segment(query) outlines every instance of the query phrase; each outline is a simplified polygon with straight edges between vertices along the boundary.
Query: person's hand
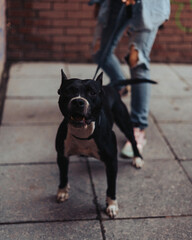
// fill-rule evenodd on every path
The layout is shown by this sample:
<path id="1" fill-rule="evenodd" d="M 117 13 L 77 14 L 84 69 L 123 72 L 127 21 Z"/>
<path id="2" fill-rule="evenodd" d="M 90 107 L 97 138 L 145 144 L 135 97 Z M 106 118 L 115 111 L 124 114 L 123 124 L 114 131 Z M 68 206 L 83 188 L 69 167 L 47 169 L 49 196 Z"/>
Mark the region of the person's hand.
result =
<path id="1" fill-rule="evenodd" d="M 135 4 L 135 0 L 123 0 L 121 1 L 127 5 L 127 6 L 132 4 L 133 6 Z"/>

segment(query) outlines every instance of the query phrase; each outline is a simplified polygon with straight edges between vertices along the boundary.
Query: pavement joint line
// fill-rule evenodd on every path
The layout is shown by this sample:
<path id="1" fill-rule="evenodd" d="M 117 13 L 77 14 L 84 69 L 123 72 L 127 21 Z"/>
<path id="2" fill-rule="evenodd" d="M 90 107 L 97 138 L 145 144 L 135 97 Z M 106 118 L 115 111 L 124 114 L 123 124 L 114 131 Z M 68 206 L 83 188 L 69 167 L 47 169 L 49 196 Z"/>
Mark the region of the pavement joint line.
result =
<path id="1" fill-rule="evenodd" d="M 192 89 L 192 86 L 187 82 L 189 81 L 185 81 L 187 80 L 179 74 L 171 64 L 169 64 L 169 66 L 172 70 L 179 78 L 179 79 L 187 85 L 188 88 L 189 86 L 189 89 Z"/>
<path id="2" fill-rule="evenodd" d="M 146 158 L 145 156 L 143 156 L 144 160 L 149 161 L 147 160 L 151 161 L 156 162 L 162 161 L 161 162 L 166 164 L 168 162 L 166 161 L 175 160 L 174 158 L 168 158 L 162 159 L 158 159 L 148 158 L 150 157 Z M 131 165 L 129 166 L 133 166 L 132 163 L 132 159 L 131 158 L 126 160 L 120 159 L 117 161 L 120 163 L 126 163 Z"/>
<path id="3" fill-rule="evenodd" d="M 28 162 L 24 163 L 26 162 L 12 163 L 0 163 L 0 166 L 26 166 L 31 165 L 29 166 L 36 165 L 45 165 L 56 164 L 56 160 L 55 162 Z"/>
<path id="4" fill-rule="evenodd" d="M 51 220 L 32 220 L 7 222 L 0 222 L 0 226 L 7 225 L 15 225 L 30 224 L 34 224 L 45 223 L 43 224 L 50 223 L 58 223 L 73 222 L 77 222 L 94 221 L 98 221 L 98 220 L 97 216 L 96 218 L 78 219 L 67 219 L 59 220 L 61 219 Z M 190 215 L 180 215 L 156 216 L 137 217 L 134 217 L 118 218 L 119 217 L 111 219 L 109 218 L 107 219 L 103 219 L 104 222 L 111 221 L 115 221 L 122 220 L 120 221 L 133 220 L 140 220 L 157 219 L 166 219 L 179 218 L 183 218 L 192 217 L 192 214 L 188 214 Z"/>
<path id="5" fill-rule="evenodd" d="M 26 166 L 41 165 L 57 165 L 57 162 L 55 161 L 52 161 L 48 162 L 28 162 L 24 163 L 26 162 L 12 163 L 0 163 L 0 166 Z M 83 161 L 81 160 L 73 160 L 75 161 L 70 161 L 70 164 L 75 164 L 80 163 Z"/>
<path id="6" fill-rule="evenodd" d="M 168 219 L 177 218 L 181 218 L 192 217 L 192 214 L 187 214 L 189 215 L 169 215 L 165 216 L 167 215 L 161 216 L 154 216 L 138 217 L 129 217 L 119 218 L 117 217 L 113 219 L 103 219 L 103 221 L 109 221 L 113 220 L 114 221 L 121 220 L 125 221 L 126 220 L 138 220 L 153 219 Z"/>
<path id="7" fill-rule="evenodd" d="M 163 99 L 170 100 L 178 100 L 179 99 L 180 100 L 191 99 L 192 95 L 182 96 L 175 96 L 177 95 L 173 96 L 175 95 L 171 96 L 165 96 L 167 95 L 163 96 Z M 161 100 L 162 100 L 162 95 L 154 95 L 152 96 L 154 99 L 158 99 L 157 98 Z"/>
<path id="8" fill-rule="evenodd" d="M 9 122 L 11 123 L 7 122 L 2 122 L 1 126 L 4 127 L 17 127 L 34 126 L 52 126 L 59 125 L 60 121 L 56 122 L 56 121 L 52 122 L 21 122 L 15 123 Z M 187 125 L 192 124 L 192 122 L 184 121 L 159 121 L 159 123 L 164 124 L 180 124 Z"/>
<path id="9" fill-rule="evenodd" d="M 29 123 L 31 122 L 27 123 L 22 122 L 18 123 L 2 123 L 2 125 L 0 126 L 5 127 L 25 127 L 32 126 L 30 127 L 39 126 L 48 126 L 52 127 L 50 126 L 55 126 L 59 125 L 60 122 L 59 121 L 57 122 L 40 122 L 34 123 L 36 122 L 31 123 L 33 122 Z"/>
<path id="10" fill-rule="evenodd" d="M 187 172 L 184 167 L 183 167 L 179 158 L 175 152 L 173 148 L 164 134 L 158 123 L 158 122 L 153 114 L 150 111 L 150 115 L 158 129 L 161 135 L 165 141 L 170 150 L 174 156 L 176 161 L 177 161 L 180 167 L 183 171 L 187 177 L 190 183 L 192 184 L 192 180 Z"/>
<path id="11" fill-rule="evenodd" d="M 171 95 L 173 96 L 168 96 L 164 95 L 166 96 L 159 95 L 155 95 L 155 94 L 151 97 L 154 99 L 158 99 L 162 100 L 162 98 L 163 96 L 163 99 L 170 100 L 187 100 L 192 98 L 192 93 L 191 95 L 183 96 Z M 187 92 L 189 91 L 188 89 Z"/>
<path id="12" fill-rule="evenodd" d="M 58 219 L 54 220 L 36 220 L 38 221 L 32 220 L 21 221 L 5 222 L 0 222 L 0 226 L 5 225 L 15 225 L 30 224 L 48 223 L 58 223 L 73 222 L 78 222 L 82 221 L 80 222 L 87 221 L 96 221 L 99 219 L 95 218 L 88 218 L 86 219 L 65 219 L 61 220 L 63 219 L 59 220 L 61 219 L 56 220 Z"/>
<path id="13" fill-rule="evenodd" d="M 37 165 L 48 165 L 55 164 L 53 165 L 57 164 L 56 161 L 49 161 L 47 162 L 25 162 L 11 163 L 13 162 L 7 163 L 0 163 L 0 166 L 6 166 L 4 167 L 9 166 L 25 166 L 32 165 L 30 166 Z M 173 159 L 168 158 L 166 159 L 161 160 L 163 159 L 154 159 L 146 158 L 149 160 L 155 162 L 159 162 L 160 160 L 163 164 L 163 161 L 166 165 L 167 161 L 173 160 L 175 161 L 174 157 Z M 70 165 L 71 164 L 81 163 L 82 161 L 87 161 L 86 159 L 84 160 L 80 157 L 79 156 L 78 160 L 76 160 L 70 161 Z M 132 165 L 132 161 L 130 160 L 125 160 L 119 159 L 118 162 L 121 163 L 125 163 L 130 164 L 131 167 Z M 192 161 L 192 159 L 181 159 L 178 161 L 184 162 L 188 161 Z M 98 160 L 95 160 L 91 162 L 98 163 Z"/>
<path id="14" fill-rule="evenodd" d="M 177 160 L 178 160 L 177 154 L 175 152 L 168 140 L 164 134 L 161 128 L 160 127 L 158 122 L 154 115 L 153 115 L 151 111 L 150 110 L 150 115 L 153 121 L 161 135 L 165 141 L 167 145 L 171 151 L 176 161 Z"/>
<path id="15" fill-rule="evenodd" d="M 182 162 L 184 162 L 188 161 L 188 162 L 192 161 L 192 159 L 184 159 L 180 158 L 179 160 Z"/>
<path id="16" fill-rule="evenodd" d="M 105 228 L 103 224 L 102 219 L 100 208 L 98 201 L 98 198 L 97 197 L 95 188 L 93 180 L 93 176 L 92 176 L 90 164 L 88 158 L 87 161 L 87 165 L 88 173 L 90 178 L 92 190 L 94 198 L 94 203 L 96 207 L 97 217 L 99 221 L 100 224 L 101 232 L 103 240 L 106 240 L 105 232 L 106 232 Z"/>
<path id="17" fill-rule="evenodd" d="M 11 100 L 42 100 L 53 99 L 57 100 L 59 98 L 56 96 L 13 96 L 10 95 L 6 96 L 6 99 Z"/>
<path id="18" fill-rule="evenodd" d="M 185 173 L 189 180 L 192 185 L 192 180 L 189 175 L 187 171 L 186 170 L 183 165 L 182 165 L 180 160 L 178 160 L 179 164 L 183 171 Z"/>
<path id="19" fill-rule="evenodd" d="M 159 120 L 159 123 L 166 124 L 192 124 L 192 121 L 188 121 L 178 120 Z"/>

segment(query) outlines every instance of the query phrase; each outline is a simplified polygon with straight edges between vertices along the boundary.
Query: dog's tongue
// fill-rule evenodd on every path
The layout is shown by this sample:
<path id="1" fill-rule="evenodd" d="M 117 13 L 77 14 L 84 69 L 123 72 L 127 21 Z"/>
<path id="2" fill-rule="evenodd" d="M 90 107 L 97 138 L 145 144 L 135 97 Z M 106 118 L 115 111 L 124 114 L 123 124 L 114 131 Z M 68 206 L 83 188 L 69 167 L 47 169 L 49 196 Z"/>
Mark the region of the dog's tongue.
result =
<path id="1" fill-rule="evenodd" d="M 77 116 L 73 117 L 72 115 L 71 120 L 78 122 L 85 121 L 85 118 L 82 116 Z"/>

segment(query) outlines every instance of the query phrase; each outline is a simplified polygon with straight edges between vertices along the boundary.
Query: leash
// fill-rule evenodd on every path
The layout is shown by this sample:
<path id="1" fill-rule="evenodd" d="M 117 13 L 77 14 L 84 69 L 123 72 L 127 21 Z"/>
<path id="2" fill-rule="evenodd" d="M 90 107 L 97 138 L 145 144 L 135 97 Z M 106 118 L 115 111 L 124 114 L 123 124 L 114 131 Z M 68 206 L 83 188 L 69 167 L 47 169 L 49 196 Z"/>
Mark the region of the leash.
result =
<path id="1" fill-rule="evenodd" d="M 108 42 L 103 52 L 103 53 L 100 58 L 93 78 L 94 81 L 96 77 L 101 66 L 104 61 L 106 56 L 107 56 L 108 51 L 113 40 L 117 30 L 119 26 L 119 23 L 125 9 L 126 8 L 127 8 L 127 12 L 128 16 L 126 17 L 130 18 L 132 15 L 132 6 L 127 6 L 124 4 L 123 3 L 120 9 L 119 13 L 117 17 L 114 29 Z M 146 79 L 127 79 L 123 80 L 118 80 L 119 83 L 113 85 L 115 85 L 120 86 L 132 84 L 145 83 L 157 84 L 157 82 L 152 80 Z M 127 63 L 127 59 L 125 57 L 125 59 Z"/>
<path id="2" fill-rule="evenodd" d="M 119 22 L 123 14 L 123 12 L 126 6 L 127 5 L 123 4 L 119 12 L 118 17 L 117 17 L 115 26 L 110 38 L 106 46 L 100 59 L 99 58 L 99 62 L 93 78 L 94 81 L 96 77 L 100 68 L 101 68 L 102 63 L 104 62 L 105 58 L 106 57 L 110 46 L 113 40 L 117 29 L 119 25 Z"/>

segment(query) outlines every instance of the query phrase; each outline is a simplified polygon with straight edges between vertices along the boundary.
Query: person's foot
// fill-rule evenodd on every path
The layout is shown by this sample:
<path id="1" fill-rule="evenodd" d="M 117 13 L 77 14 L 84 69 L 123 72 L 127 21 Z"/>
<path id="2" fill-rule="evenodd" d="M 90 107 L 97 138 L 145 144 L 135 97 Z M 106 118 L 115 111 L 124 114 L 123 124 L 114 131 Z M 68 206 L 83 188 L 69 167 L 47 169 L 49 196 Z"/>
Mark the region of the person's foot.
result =
<path id="1" fill-rule="evenodd" d="M 135 139 L 137 143 L 137 147 L 140 153 L 144 152 L 143 151 L 143 149 L 147 141 L 146 140 L 145 131 L 143 130 L 138 129 L 140 128 L 134 128 L 134 133 Z M 128 140 L 122 149 L 121 154 L 123 157 L 127 157 L 131 158 L 134 157 L 134 154 L 131 143 Z"/>

